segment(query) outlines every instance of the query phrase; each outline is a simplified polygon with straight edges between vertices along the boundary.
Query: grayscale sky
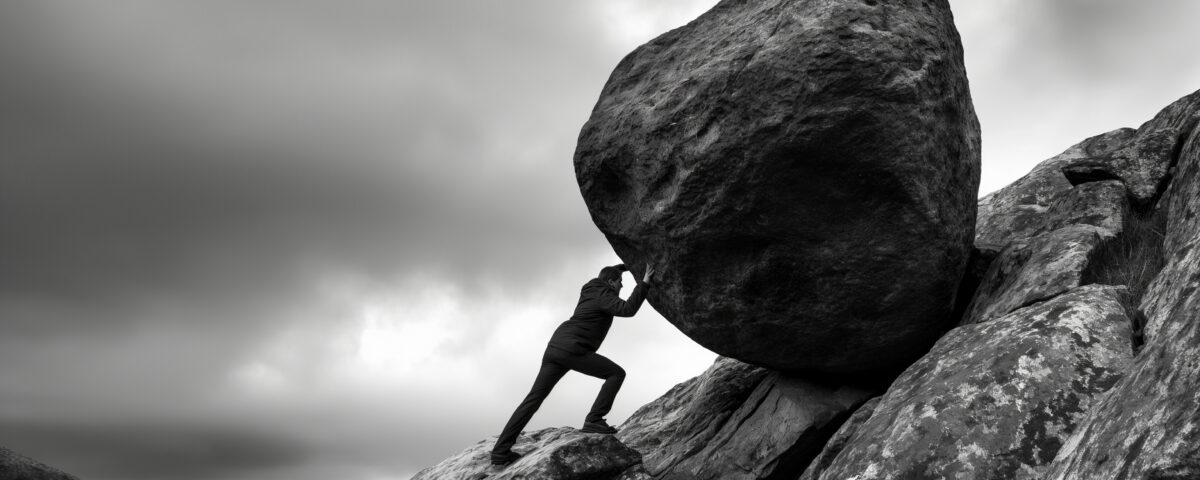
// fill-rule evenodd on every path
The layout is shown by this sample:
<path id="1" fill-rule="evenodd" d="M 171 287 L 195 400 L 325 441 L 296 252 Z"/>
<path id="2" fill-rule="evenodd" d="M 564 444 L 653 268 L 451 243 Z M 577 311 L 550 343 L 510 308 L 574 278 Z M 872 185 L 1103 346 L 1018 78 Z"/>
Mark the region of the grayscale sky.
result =
<path id="1" fill-rule="evenodd" d="M 579 286 L 615 258 L 581 202 L 571 164 L 574 141 L 612 67 L 630 49 L 710 8 L 714 0 L 312 1 L 16 0 L 0 2 L 0 323 L 0 444 L 91 480 L 403 479 L 497 432 L 532 381 L 544 342 L 574 306 Z M 952 0 L 965 49 L 974 100 L 983 128 L 983 192 L 996 190 L 1086 136 L 1143 122 L 1171 101 L 1200 88 L 1198 2 L 1098 0 Z M 602 350 L 630 372 L 610 421 L 621 422 L 635 409 L 708 366 L 715 355 L 695 345 L 649 308 L 632 319 L 619 319 Z M 563 380 L 529 428 L 579 424 L 600 382 L 577 374 Z"/>

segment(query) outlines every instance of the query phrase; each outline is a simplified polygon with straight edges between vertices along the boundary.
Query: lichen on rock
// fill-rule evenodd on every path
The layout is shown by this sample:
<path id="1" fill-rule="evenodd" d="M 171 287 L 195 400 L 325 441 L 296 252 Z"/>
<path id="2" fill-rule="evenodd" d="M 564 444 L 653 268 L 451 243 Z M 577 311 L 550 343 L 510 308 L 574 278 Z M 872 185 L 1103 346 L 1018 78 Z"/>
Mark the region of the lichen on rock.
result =
<path id="1" fill-rule="evenodd" d="M 985 323 L 957 327 L 938 342 L 930 352 L 901 375 L 818 477 L 822 479 L 868 478 L 889 479 L 922 478 L 1036 478 L 1053 459 L 1093 400 L 1111 387 L 1123 375 L 1132 357 L 1128 347 L 1129 323 L 1119 297 L 1121 288 L 1094 285 L 1083 287 Z"/>

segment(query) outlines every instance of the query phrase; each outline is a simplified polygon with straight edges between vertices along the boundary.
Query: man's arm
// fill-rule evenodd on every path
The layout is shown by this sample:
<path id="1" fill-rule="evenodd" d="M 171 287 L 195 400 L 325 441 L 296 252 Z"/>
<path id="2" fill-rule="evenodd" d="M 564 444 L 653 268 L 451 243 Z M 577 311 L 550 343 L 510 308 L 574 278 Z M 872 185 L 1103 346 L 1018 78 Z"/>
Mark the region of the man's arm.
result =
<path id="1" fill-rule="evenodd" d="M 604 302 L 602 308 L 605 312 L 615 316 L 624 317 L 630 317 L 636 314 L 645 299 L 646 293 L 651 283 L 652 276 L 655 271 L 652 266 L 648 266 L 642 281 L 633 290 L 627 300 L 622 300 L 617 295 L 601 300 Z"/>

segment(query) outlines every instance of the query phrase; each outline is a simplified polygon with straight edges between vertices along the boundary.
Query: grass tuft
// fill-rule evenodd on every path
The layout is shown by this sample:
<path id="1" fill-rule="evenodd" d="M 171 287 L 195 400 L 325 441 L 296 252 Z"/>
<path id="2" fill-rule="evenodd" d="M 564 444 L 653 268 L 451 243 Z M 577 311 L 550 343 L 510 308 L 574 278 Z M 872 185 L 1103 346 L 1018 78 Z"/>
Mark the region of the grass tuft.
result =
<path id="1" fill-rule="evenodd" d="M 1151 282 L 1165 264 L 1163 245 L 1167 216 L 1164 208 L 1154 208 L 1145 213 L 1134 211 L 1127 206 L 1126 222 L 1121 233 L 1095 250 L 1082 277 L 1081 284 L 1125 285 L 1128 289 L 1128 295 L 1123 296 L 1122 300 L 1126 311 L 1133 324 L 1133 339 L 1135 350 L 1140 347 L 1145 318 L 1140 309 L 1141 300 Z"/>

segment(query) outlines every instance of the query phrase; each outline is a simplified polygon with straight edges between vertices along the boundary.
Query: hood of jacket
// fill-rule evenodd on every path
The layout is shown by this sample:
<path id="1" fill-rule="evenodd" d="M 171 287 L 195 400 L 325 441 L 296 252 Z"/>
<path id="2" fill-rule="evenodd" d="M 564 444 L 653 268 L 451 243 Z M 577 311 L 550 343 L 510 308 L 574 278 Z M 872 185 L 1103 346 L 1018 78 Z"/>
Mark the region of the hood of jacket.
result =
<path id="1" fill-rule="evenodd" d="M 593 278 L 593 279 L 584 284 L 581 290 L 581 298 L 586 298 L 588 299 L 597 298 L 609 292 L 616 295 L 616 292 L 614 288 L 606 282 L 598 278 Z"/>

